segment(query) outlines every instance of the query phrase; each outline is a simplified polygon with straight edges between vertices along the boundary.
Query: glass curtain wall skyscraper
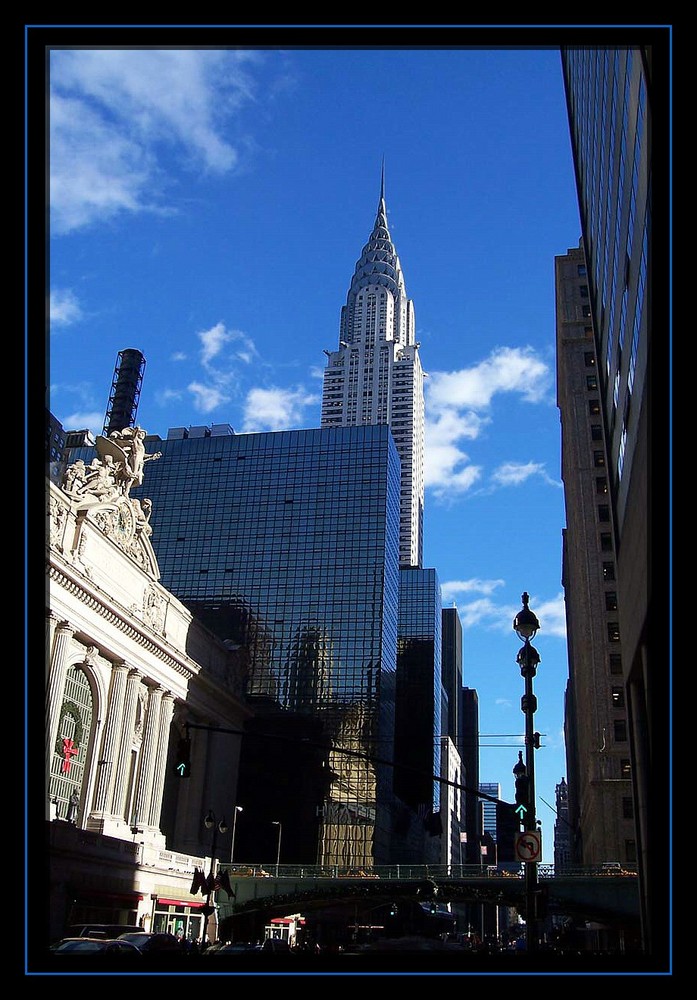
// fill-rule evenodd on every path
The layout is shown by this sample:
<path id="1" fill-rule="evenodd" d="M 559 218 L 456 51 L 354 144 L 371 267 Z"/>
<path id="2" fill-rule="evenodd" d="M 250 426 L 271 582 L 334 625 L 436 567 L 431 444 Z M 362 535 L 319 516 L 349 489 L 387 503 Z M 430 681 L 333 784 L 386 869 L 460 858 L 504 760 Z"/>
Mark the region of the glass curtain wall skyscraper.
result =
<path id="1" fill-rule="evenodd" d="M 392 759 L 398 604 L 399 460 L 388 426 L 246 434 L 174 430 L 166 441 L 154 441 L 150 447 L 163 453 L 148 477 L 147 493 L 152 502 L 152 523 L 162 581 L 213 631 L 238 650 L 246 671 L 246 695 L 257 712 L 255 738 L 267 731 L 269 738 L 298 731 L 298 726 L 281 725 L 304 718 L 314 720 L 307 732 L 317 739 L 315 722 L 321 722 L 321 741 L 328 749 L 312 793 L 302 775 L 305 794 L 315 794 L 309 810 L 293 798 L 300 790 L 300 757 L 290 740 L 276 745 L 273 768 L 285 775 L 286 803 L 275 802 L 273 820 L 283 822 L 284 845 L 295 862 L 360 865 L 388 863 L 392 770 L 367 758 Z M 240 849 L 258 819 L 257 850 L 272 834 L 264 781 L 259 780 L 256 803 L 247 801 L 239 835 Z M 319 818 L 312 829 L 300 818 L 308 813 Z M 270 721 L 266 731 L 258 718 Z"/>
<path id="2" fill-rule="evenodd" d="M 374 227 L 355 267 L 346 302 L 341 311 L 339 346 L 336 351 L 325 351 L 328 359 L 324 375 L 321 421 L 322 428 L 371 424 L 390 424 L 395 440 L 402 468 L 400 523 L 400 567 L 421 567 L 423 555 L 424 459 L 424 409 L 423 374 L 415 332 L 414 304 L 407 297 L 401 265 L 388 229 L 383 167 L 380 195 Z"/>

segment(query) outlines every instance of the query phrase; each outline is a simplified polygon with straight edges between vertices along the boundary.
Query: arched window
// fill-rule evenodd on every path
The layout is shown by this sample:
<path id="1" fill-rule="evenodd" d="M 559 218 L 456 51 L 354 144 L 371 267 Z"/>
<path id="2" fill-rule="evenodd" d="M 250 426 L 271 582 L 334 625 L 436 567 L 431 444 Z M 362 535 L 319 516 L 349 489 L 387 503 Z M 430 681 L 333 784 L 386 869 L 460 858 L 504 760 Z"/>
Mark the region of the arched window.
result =
<path id="1" fill-rule="evenodd" d="M 76 792 L 80 797 L 93 715 L 93 696 L 89 681 L 83 669 L 79 665 L 68 669 L 63 702 L 61 708 L 57 737 L 52 758 L 51 767 L 49 797 L 57 802 L 57 819 L 68 819 L 71 797 Z"/>

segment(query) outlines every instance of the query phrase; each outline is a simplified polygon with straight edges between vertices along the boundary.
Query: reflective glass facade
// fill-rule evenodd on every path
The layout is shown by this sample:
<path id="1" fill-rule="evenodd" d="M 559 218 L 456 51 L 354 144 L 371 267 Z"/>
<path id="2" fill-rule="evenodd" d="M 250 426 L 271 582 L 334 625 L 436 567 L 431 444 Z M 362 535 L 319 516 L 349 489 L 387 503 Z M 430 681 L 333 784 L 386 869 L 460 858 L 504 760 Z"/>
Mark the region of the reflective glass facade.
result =
<path id="1" fill-rule="evenodd" d="M 141 493 L 152 499 L 152 536 L 163 583 L 220 637 L 237 647 L 247 669 L 247 696 L 278 725 L 279 716 L 319 719 L 332 748 L 325 760 L 329 777 L 312 813 L 319 817 L 313 835 L 316 858 L 308 858 L 307 830 L 291 807 L 282 817 L 284 842 L 297 861 L 299 854 L 319 863 L 369 865 L 388 861 L 392 769 L 365 760 L 364 753 L 392 760 L 399 574 L 400 462 L 390 430 L 384 425 L 246 434 L 221 433 L 193 434 L 148 442 L 148 452 L 162 451 L 161 460 L 151 463 Z M 286 768 L 288 788 L 294 788 L 293 748 L 291 743 L 277 755 L 274 767 Z M 245 802 L 245 822 L 253 823 L 254 810 Z"/>
<path id="2" fill-rule="evenodd" d="M 400 580 L 397 668 L 397 720 L 395 736 L 395 757 L 406 769 L 395 768 L 395 790 L 400 798 L 416 810 L 438 812 L 440 808 L 440 784 L 432 779 L 440 773 L 441 708 L 443 699 L 441 672 L 442 610 L 440 585 L 435 569 L 401 569 Z"/>

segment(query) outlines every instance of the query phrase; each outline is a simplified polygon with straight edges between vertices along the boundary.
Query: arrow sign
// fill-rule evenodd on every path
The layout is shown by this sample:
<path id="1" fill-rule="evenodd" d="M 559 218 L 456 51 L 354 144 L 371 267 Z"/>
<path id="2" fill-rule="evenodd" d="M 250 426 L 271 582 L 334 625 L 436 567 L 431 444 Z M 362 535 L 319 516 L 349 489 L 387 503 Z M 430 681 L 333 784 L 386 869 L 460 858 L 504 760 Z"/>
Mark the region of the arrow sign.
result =
<path id="1" fill-rule="evenodd" d="M 519 814 L 520 814 L 521 821 L 523 819 L 523 815 L 526 811 L 527 813 L 527 808 L 522 804 L 520 804 L 520 805 L 516 807 L 515 812 Z"/>
<path id="2" fill-rule="evenodd" d="M 183 777 L 184 773 L 186 769 L 186 764 L 182 762 L 176 766 L 175 770 L 179 771 L 181 777 Z"/>

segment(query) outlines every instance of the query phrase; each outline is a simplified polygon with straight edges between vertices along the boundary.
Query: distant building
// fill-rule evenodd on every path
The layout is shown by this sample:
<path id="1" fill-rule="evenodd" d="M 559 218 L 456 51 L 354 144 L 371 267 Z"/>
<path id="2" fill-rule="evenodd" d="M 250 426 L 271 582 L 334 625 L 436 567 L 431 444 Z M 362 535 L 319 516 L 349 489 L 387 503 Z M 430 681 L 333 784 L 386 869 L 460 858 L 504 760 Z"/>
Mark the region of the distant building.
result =
<path id="1" fill-rule="evenodd" d="M 426 840 L 427 855 L 423 858 L 423 846 L 415 841 L 416 853 L 409 857 L 400 846 L 398 837 L 393 837 L 393 860 L 416 862 L 420 855 L 424 860 L 438 861 L 441 847 L 432 838 L 442 836 L 441 817 L 441 787 L 436 778 L 441 774 L 441 717 L 442 695 L 441 670 L 441 645 L 442 609 L 440 585 L 435 569 L 404 569 L 400 570 L 396 685 L 395 692 L 395 726 L 394 749 L 396 764 L 394 771 L 394 787 L 396 795 L 423 819 L 419 832 L 425 828 L 430 835 Z"/>
<path id="2" fill-rule="evenodd" d="M 342 308 L 338 350 L 325 351 L 328 360 L 324 375 L 321 421 L 322 428 L 374 424 L 390 424 L 402 466 L 400 518 L 400 567 L 422 567 L 423 545 L 424 471 L 424 436 L 425 432 L 423 374 L 417 340 L 413 302 L 407 298 L 403 271 L 388 228 L 383 171 L 377 214 L 372 232 L 356 264 L 346 303 Z"/>
<path id="3" fill-rule="evenodd" d="M 497 832 L 497 803 L 485 798 L 481 798 L 482 832 L 483 835 L 488 834 L 494 844 L 496 844 L 498 839 Z M 479 790 L 489 796 L 499 799 L 501 798 L 501 787 L 499 783 L 487 782 L 479 782 Z M 483 863 L 487 863 L 486 858 Z M 489 863 L 495 863 L 495 861 Z"/>
<path id="4" fill-rule="evenodd" d="M 482 834 L 482 822 L 479 792 L 479 719 L 478 696 L 476 689 L 463 687 L 463 717 L 464 745 L 462 756 L 464 777 L 463 782 L 466 787 L 465 803 L 466 858 L 468 864 L 480 864 L 479 846 Z"/>
<path id="5" fill-rule="evenodd" d="M 554 830 L 554 860 L 555 872 L 562 872 L 566 868 L 573 864 L 571 829 L 569 818 L 568 786 L 563 776 L 560 783 L 556 785 L 555 794 L 555 810 L 556 816 Z"/>
<path id="6" fill-rule="evenodd" d="M 46 473 L 49 480 L 57 484 L 61 481 L 64 468 L 64 453 L 66 437 L 65 431 L 61 423 L 50 411 L 46 409 L 46 432 L 45 451 Z"/>
<path id="7" fill-rule="evenodd" d="M 442 651 L 441 658 L 442 684 L 445 698 L 442 716 L 443 731 L 453 740 L 460 754 L 462 754 L 465 739 L 463 703 L 463 654 L 462 623 L 456 607 L 442 609 Z"/>
<path id="8" fill-rule="evenodd" d="M 608 453 L 601 404 L 601 391 L 590 310 L 587 267 L 582 245 L 555 259 L 557 310 L 557 389 L 562 428 L 562 468 L 567 522 L 563 535 L 563 567 L 569 670 L 565 722 L 568 765 L 568 811 L 573 837 L 569 845 L 576 864 L 600 865 L 608 859 L 637 864 L 630 757 L 628 710 L 622 667 L 623 644 L 619 621 L 618 575 Z"/>

